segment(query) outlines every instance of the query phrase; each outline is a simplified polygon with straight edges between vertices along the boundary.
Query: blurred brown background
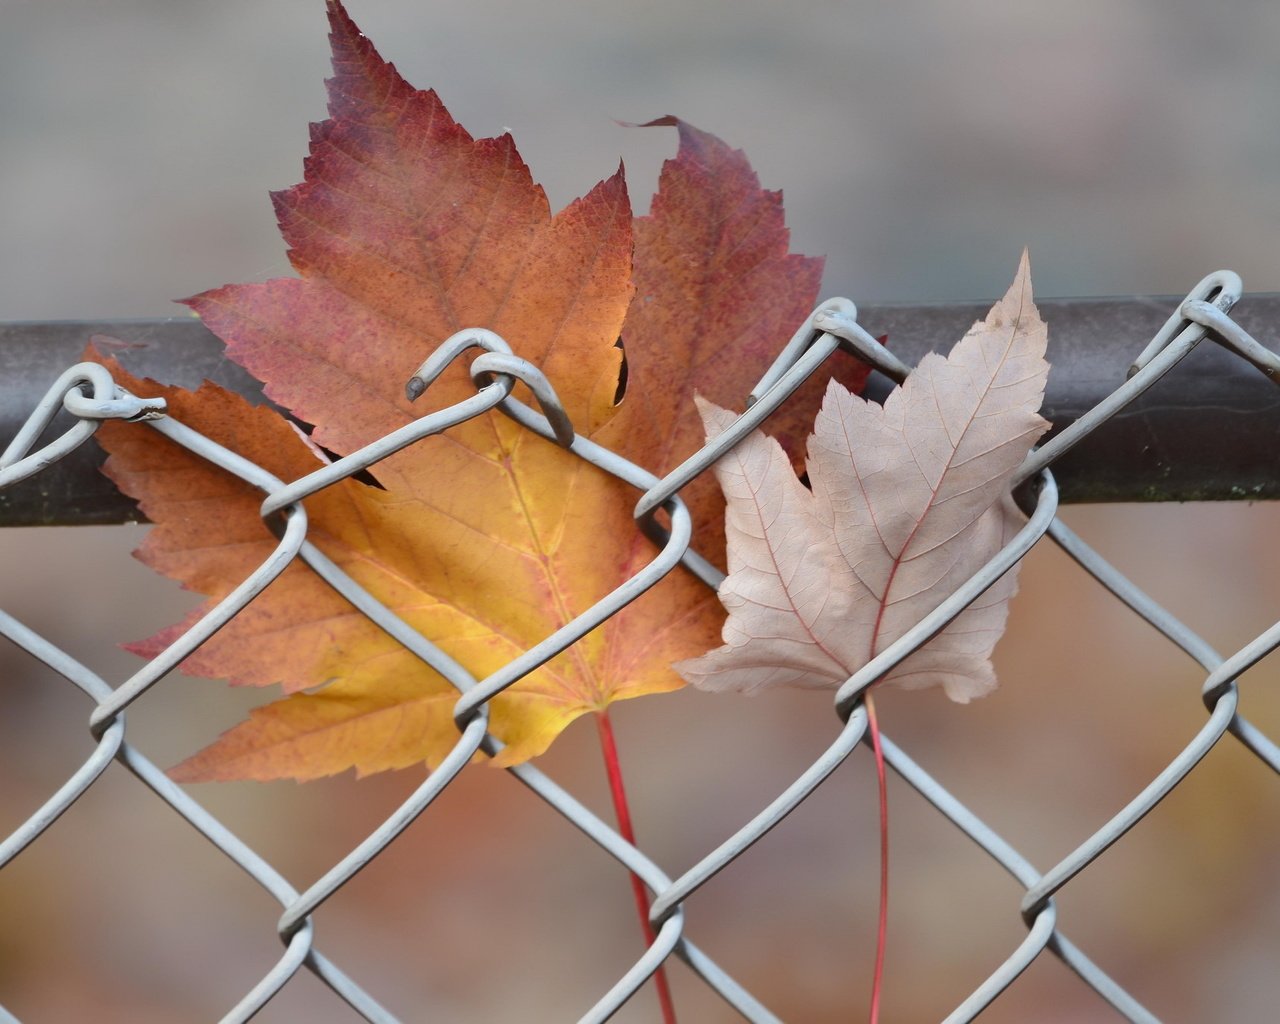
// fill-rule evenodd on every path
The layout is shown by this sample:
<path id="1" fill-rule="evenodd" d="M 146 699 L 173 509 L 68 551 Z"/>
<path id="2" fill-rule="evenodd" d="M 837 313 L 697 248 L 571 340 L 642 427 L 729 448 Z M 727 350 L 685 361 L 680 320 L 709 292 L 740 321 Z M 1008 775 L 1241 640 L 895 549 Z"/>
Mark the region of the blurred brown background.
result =
<path id="1" fill-rule="evenodd" d="M 746 149 L 768 187 L 785 188 L 796 250 L 829 256 L 825 292 L 861 299 L 990 299 L 1004 290 L 1022 244 L 1032 246 L 1039 295 L 1179 293 L 1220 265 L 1240 271 L 1250 291 L 1279 289 L 1280 66 L 1274 58 L 1280 10 L 1275 4 L 1088 0 L 1076 4 L 658 1 L 643 3 L 350 0 L 354 18 L 415 85 L 432 86 L 476 136 L 509 129 L 557 208 L 626 161 L 635 202 L 642 209 L 674 136 L 615 125 L 674 112 Z M 322 117 L 327 32 L 321 0 L 0 0 L 0 319 L 179 315 L 168 300 L 219 284 L 288 273 L 265 193 L 299 179 L 308 121 Z M 636 957 L 639 945 L 624 874 L 504 774 L 473 767 L 412 830 L 318 914 L 319 946 L 406 1021 L 563 1021 L 576 1019 Z M 1153 777 L 1203 723 L 1198 673 L 1047 545 L 1031 555 L 997 663 L 1003 689 L 973 707 L 950 706 L 939 693 L 883 695 L 884 729 L 1043 870 L 1069 852 Z M 216 1020 L 275 961 L 277 907 L 122 770 L 115 769 L 0 877 L 0 1002 L 26 1022 Z M 1228 739 L 1147 820 L 1060 894 L 1060 921 L 1069 936 L 1166 1021 L 1273 1019 L 1280 948 L 1280 784 Z M 689 903 L 689 935 L 789 1022 L 861 1020 L 874 944 L 876 828 L 872 761 L 861 751 L 809 803 Z M 821 694 L 780 694 L 749 701 L 684 692 L 615 708 L 642 845 L 676 876 L 773 798 L 831 739 L 836 723 Z M 893 889 L 884 1022 L 939 1020 L 993 969 L 1022 938 L 1017 885 L 903 785 L 891 783 Z M 1280 608 L 1276 508 L 1243 505 L 1070 508 L 1065 518 L 1225 654 L 1269 626 Z M 138 666 L 114 645 L 172 622 L 191 599 L 128 558 L 143 528 L 0 531 L 0 604 L 117 682 Z M 195 794 L 302 888 L 362 839 L 421 779 L 408 772 L 364 781 L 196 787 Z M 20 823 L 89 751 L 86 701 L 8 645 L 0 646 L 0 833 Z M 264 697 L 174 676 L 129 711 L 131 740 L 164 765 L 206 742 Z M 1046 955 L 982 1019 L 995 1022 L 1112 1020 L 1104 1004 Z M 608 806 L 593 730 L 586 721 L 564 735 L 544 767 L 604 814 Z M 355 1015 L 302 975 L 259 1018 L 271 1022 L 349 1022 Z M 1243 711 L 1280 736 L 1279 681 L 1270 660 L 1244 679 Z M 684 1022 L 736 1020 L 678 964 L 670 969 Z M 643 993 L 617 1019 L 654 1021 L 657 1005 Z"/>

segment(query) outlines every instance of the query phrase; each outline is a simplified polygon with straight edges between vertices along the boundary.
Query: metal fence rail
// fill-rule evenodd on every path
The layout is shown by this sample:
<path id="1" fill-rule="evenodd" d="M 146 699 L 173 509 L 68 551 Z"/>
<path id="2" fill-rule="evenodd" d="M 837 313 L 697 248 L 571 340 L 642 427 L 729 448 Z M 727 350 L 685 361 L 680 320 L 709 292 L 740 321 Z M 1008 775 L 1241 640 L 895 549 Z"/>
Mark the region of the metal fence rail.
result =
<path id="1" fill-rule="evenodd" d="M 1154 395 L 1140 397 L 1101 424 L 1053 466 L 1063 503 L 1106 501 L 1280 499 L 1280 480 L 1271 457 L 1280 438 L 1280 392 L 1231 351 L 1215 347 L 1198 355 L 1195 376 L 1174 375 Z M 141 375 L 193 388 L 206 378 L 261 403 L 261 384 L 224 356 L 222 343 L 198 319 L 182 317 L 161 320 L 0 323 L 3 376 L 0 380 L 0 438 L 14 437 L 30 414 L 30 395 L 44 393 L 55 371 L 78 362 L 90 336 L 104 334 L 138 346 L 127 355 L 130 367 Z M 1106 398 L 1124 378 L 1137 352 L 1135 340 L 1153 337 L 1178 302 L 1176 297 L 1039 301 L 1038 306 L 1051 327 L 1049 342 L 1053 368 L 1043 410 L 1057 435 Z M 49 466 L 36 478 L 0 490 L 0 525 L 120 523 L 142 518 L 132 501 L 95 470 L 103 458 L 95 445 L 86 445 Z M 930 350 L 958 339 L 987 308 L 976 304 L 861 306 L 858 317 L 878 336 L 888 334 L 892 350 L 909 366 Z M 1270 351 L 1280 350 L 1280 295 L 1252 295 L 1232 316 L 1234 324 Z M 881 399 L 893 382 L 873 373 L 866 396 Z"/>
<path id="2" fill-rule="evenodd" d="M 568 647 L 682 562 L 714 587 L 720 573 L 697 556 L 679 490 L 758 424 L 839 347 L 861 353 L 876 365 L 869 394 L 882 394 L 927 349 L 958 336 L 980 310 L 976 307 L 889 307 L 856 313 L 846 300 L 834 300 L 817 310 L 761 383 L 766 385 L 735 425 L 662 480 L 564 428 L 553 385 L 505 352 L 503 341 L 483 331 L 465 332 L 427 361 L 426 378 L 470 347 L 488 349 L 471 366 L 486 407 L 499 407 L 524 426 L 638 488 L 637 527 L 662 534 L 660 549 L 641 574 L 488 679 L 477 680 L 364 591 L 307 540 L 306 497 L 415 441 L 446 429 L 457 406 L 422 417 L 406 435 L 380 441 L 298 481 L 281 481 L 200 435 L 118 389 L 104 367 L 73 365 L 49 388 L 50 366 L 72 364 L 91 329 L 83 325 L 11 325 L 0 330 L 6 360 L 0 436 L 14 435 L 0 460 L 0 523 L 99 522 L 137 518 L 136 510 L 89 471 L 95 458 L 80 446 L 106 417 L 138 421 L 261 489 L 263 516 L 283 511 L 286 523 L 273 556 L 169 648 L 117 688 L 2 610 L 0 632 L 89 696 L 94 752 L 41 808 L 0 843 L 0 868 L 29 846 L 117 760 L 281 904 L 282 958 L 223 1019 L 247 1021 L 304 965 L 369 1022 L 397 1019 L 313 944 L 312 914 L 439 797 L 477 751 L 495 754 L 501 744 L 487 732 L 488 703 L 497 693 Z M 1280 423 L 1275 385 L 1280 299 L 1264 297 L 1233 313 L 1242 285 L 1233 273 L 1209 276 L 1182 301 L 1126 300 L 1041 304 L 1050 326 L 1052 372 L 1045 412 L 1056 432 L 1023 464 L 1019 496 L 1030 519 L 1014 540 L 953 596 L 838 689 L 830 746 L 781 795 L 699 862 L 674 879 L 539 769 L 527 763 L 507 770 L 649 887 L 656 942 L 580 1019 L 600 1022 L 611 1016 L 674 953 L 749 1022 L 779 1019 L 686 935 L 683 907 L 703 884 L 783 820 L 866 739 L 865 690 L 944 626 L 1046 536 L 1204 669 L 1205 725 L 1122 811 L 1043 874 L 885 737 L 885 760 L 901 777 L 1020 883 L 1027 936 L 946 1020 L 972 1020 L 1046 949 L 1069 965 L 1097 994 L 1130 1021 L 1156 1018 L 1058 930 L 1054 896 L 1166 796 L 1227 734 L 1280 773 L 1280 747 L 1238 714 L 1238 678 L 1280 643 L 1280 623 L 1225 659 L 1086 546 L 1056 516 L 1059 500 L 1280 497 L 1272 453 Z M 300 894 L 276 869 L 188 795 L 126 739 L 124 712 L 295 560 L 300 558 L 372 621 L 457 687 L 459 738 L 450 755 L 378 829 L 315 884 Z M 244 391 L 252 382 L 228 374 L 206 332 L 194 321 L 109 325 L 113 334 L 159 342 L 138 353 L 137 369 L 172 380 L 214 375 Z M 1193 378 L 1163 376 L 1206 337 L 1217 350 Z M 545 416 L 509 397 L 518 377 L 540 394 Z M 860 321 L 874 334 L 891 333 L 894 355 L 881 353 Z M 652 516 L 661 507 L 670 515 L 670 532 L 655 531 Z M 48 387 L 35 409 L 21 403 Z M 0 1022 L 17 1020 L 0 1006 Z"/>

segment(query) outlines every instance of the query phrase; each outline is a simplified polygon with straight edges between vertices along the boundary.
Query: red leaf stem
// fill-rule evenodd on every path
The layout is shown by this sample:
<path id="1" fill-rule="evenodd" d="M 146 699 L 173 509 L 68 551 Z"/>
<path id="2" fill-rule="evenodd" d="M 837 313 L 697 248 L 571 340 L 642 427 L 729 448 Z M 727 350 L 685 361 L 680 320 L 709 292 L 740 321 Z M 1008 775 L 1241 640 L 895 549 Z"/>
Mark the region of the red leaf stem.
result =
<path id="1" fill-rule="evenodd" d="M 628 843 L 635 845 L 635 836 L 624 786 L 617 746 L 607 708 L 597 714 L 598 731 L 618 827 L 619 833 Z M 631 873 L 630 879 L 646 948 L 654 943 L 656 935 L 649 920 L 649 901 L 645 885 L 638 875 Z M 675 1009 L 664 967 L 660 966 L 653 975 L 662 1012 L 663 1024 L 676 1024 Z"/>
<path id="2" fill-rule="evenodd" d="M 884 759 L 875 707 L 870 692 L 866 692 L 864 703 L 868 716 L 868 725 L 875 758 L 878 788 L 880 849 L 880 885 L 876 951 L 869 1017 L 869 1024 L 877 1024 L 882 991 L 887 932 L 889 853 L 889 832 L 886 775 Z"/>

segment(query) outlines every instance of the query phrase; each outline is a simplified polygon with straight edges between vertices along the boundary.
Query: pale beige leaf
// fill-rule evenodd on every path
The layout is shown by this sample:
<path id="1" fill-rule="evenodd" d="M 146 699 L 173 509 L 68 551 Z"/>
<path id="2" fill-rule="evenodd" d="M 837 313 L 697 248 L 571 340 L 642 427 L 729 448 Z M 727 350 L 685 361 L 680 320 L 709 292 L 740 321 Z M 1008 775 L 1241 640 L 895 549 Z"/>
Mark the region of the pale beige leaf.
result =
<path id="1" fill-rule="evenodd" d="M 717 476 L 726 495 L 729 571 L 719 595 L 729 613 L 721 648 L 676 666 L 686 679 L 704 688 L 751 690 L 770 685 L 836 686 L 940 604 L 999 550 L 1021 521 L 1007 496 L 1011 476 L 1048 424 L 1038 414 L 1047 375 L 1046 330 L 1033 303 L 1026 254 L 1008 294 L 955 347 L 949 357 L 929 355 L 881 408 L 831 383 L 807 449 L 811 491 L 799 484 L 778 445 L 758 431 L 716 465 Z M 941 633 L 884 677 L 907 687 L 941 685 L 952 699 L 964 702 L 995 687 L 990 655 L 1005 626 L 1008 601 L 1017 588 L 1015 567 Z M 732 415 L 704 410 L 709 434 L 718 433 Z"/>

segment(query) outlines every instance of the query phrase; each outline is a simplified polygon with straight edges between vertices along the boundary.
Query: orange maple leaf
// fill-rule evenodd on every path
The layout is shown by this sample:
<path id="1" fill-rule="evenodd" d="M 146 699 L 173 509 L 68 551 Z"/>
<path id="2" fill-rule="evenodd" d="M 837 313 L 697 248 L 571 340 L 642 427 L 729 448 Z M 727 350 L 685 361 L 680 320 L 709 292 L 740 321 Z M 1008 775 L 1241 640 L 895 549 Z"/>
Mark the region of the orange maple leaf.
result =
<path id="1" fill-rule="evenodd" d="M 330 119 L 314 127 L 304 183 L 273 196 L 297 278 L 223 287 L 187 300 L 238 361 L 262 380 L 268 396 L 314 427 L 314 441 L 342 456 L 417 419 L 403 384 L 440 340 L 467 326 L 489 327 L 547 374 L 578 432 L 657 472 L 669 469 L 701 444 L 692 390 L 738 404 L 815 300 L 819 262 L 789 255 L 778 195 L 761 191 L 742 154 L 683 124 L 679 157 L 667 164 L 652 216 L 636 221 L 636 301 L 632 302 L 632 217 L 621 171 L 554 217 L 509 138 L 473 140 L 432 93 L 413 90 L 330 0 L 335 77 L 329 81 Z M 492 411 L 398 452 L 370 468 L 379 488 L 348 479 L 306 499 L 312 541 L 369 591 L 479 678 L 496 671 L 634 575 L 654 554 L 632 523 L 635 489 Z M 186 671 L 254 685 L 283 684 L 289 696 L 263 708 L 175 770 L 179 779 L 317 777 L 353 767 L 360 773 L 440 760 L 458 738 L 451 714 L 458 695 L 438 674 L 361 616 L 305 566 L 295 565 L 183 664 Z M 491 730 L 507 744 L 500 763 L 514 763 L 540 753 L 575 718 L 615 700 L 682 686 L 669 665 L 714 643 L 722 615 L 711 591 L 679 570 L 566 651 L 498 695 L 491 704 Z M 112 455 L 107 470 L 157 524 L 138 555 L 150 565 L 217 601 L 253 570 L 276 543 L 259 518 L 260 492 L 148 430 L 108 422 L 99 435 Z M 316 455 L 288 422 L 212 386 L 190 393 L 135 380 L 114 366 L 124 387 L 169 398 L 171 415 L 288 481 L 317 469 Z M 476 387 L 457 367 L 432 384 L 427 397 L 438 407 L 472 396 Z M 692 501 L 701 527 L 718 521 L 714 483 Z M 153 655 L 198 616 L 133 647 Z M 617 403 L 622 334 L 627 355 L 626 398 Z"/>

